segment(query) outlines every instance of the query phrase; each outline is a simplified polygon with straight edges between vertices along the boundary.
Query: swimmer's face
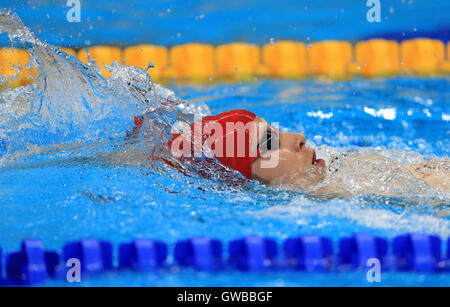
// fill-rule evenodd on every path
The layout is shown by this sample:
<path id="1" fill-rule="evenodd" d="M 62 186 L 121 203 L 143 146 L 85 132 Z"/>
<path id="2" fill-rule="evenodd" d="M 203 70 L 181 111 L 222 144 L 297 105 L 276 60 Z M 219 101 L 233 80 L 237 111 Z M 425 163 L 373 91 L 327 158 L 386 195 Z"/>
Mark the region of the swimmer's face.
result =
<path id="1" fill-rule="evenodd" d="M 260 148 L 261 154 L 252 164 L 252 174 L 253 178 L 271 186 L 282 184 L 293 184 L 304 188 L 323 180 L 325 171 L 325 161 L 321 159 L 316 159 L 316 154 L 314 149 L 306 147 L 306 139 L 304 135 L 300 133 L 295 133 L 281 132 L 277 129 L 271 126 L 262 118 L 257 117 L 255 120 L 258 144 Z"/>

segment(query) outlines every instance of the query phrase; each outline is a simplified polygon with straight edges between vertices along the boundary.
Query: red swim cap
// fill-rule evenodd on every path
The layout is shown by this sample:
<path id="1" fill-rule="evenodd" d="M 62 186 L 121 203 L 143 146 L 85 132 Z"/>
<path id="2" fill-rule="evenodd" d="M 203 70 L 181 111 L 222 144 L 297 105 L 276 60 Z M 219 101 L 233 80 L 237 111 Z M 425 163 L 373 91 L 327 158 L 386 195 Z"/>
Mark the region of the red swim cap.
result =
<path id="1" fill-rule="evenodd" d="M 252 138 L 256 135 L 255 131 L 256 127 L 252 124 L 257 115 L 245 110 L 232 110 L 213 116 L 208 116 L 196 121 L 191 125 L 190 138 L 185 133 L 181 134 L 177 133 L 172 134 L 173 138 L 169 145 L 172 154 L 183 157 L 190 156 L 199 156 L 203 154 L 211 154 L 210 149 L 215 157 L 224 165 L 233 169 L 239 172 L 247 178 L 252 180 L 252 164 L 259 154 L 259 149 L 252 150 L 251 146 L 252 142 L 257 142 Z M 190 148 L 185 148 L 186 143 Z"/>

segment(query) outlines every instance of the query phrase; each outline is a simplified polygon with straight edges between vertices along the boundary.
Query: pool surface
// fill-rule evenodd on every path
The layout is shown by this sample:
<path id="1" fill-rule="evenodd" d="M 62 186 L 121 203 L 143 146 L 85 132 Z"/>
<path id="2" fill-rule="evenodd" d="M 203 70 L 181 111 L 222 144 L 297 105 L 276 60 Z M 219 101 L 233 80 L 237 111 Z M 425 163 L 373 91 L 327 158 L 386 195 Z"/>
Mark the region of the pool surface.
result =
<path id="1" fill-rule="evenodd" d="M 424 232 L 438 234 L 445 240 L 450 234 L 449 193 L 440 196 L 442 201 L 437 207 L 418 204 L 407 200 L 371 195 L 364 195 L 344 200 L 314 200 L 299 192 L 271 189 L 252 183 L 245 187 L 232 187 L 208 179 L 188 178 L 170 169 L 162 172 L 136 167 L 99 165 L 86 159 L 71 159 L 67 152 L 68 157 L 48 159 L 44 157 L 20 166 L 3 166 L 0 172 L 1 244 L 6 250 L 16 250 L 22 238 L 42 238 L 45 247 L 60 249 L 65 242 L 78 238 L 91 237 L 106 239 L 118 244 L 138 237 L 159 239 L 172 244 L 183 238 L 205 235 L 227 241 L 247 235 L 254 234 L 282 239 L 302 234 L 325 235 L 335 240 L 359 231 L 389 238 L 408 232 Z M 259 81 L 243 85 L 216 85 L 204 87 L 174 86 L 174 90 L 182 97 L 192 102 L 206 103 L 213 113 L 237 107 L 247 108 L 265 117 L 270 121 L 278 121 L 284 129 L 303 131 L 319 145 L 326 144 L 330 146 L 355 150 L 368 146 L 375 150 L 382 150 L 392 154 L 413 151 L 413 155 L 448 156 L 449 143 L 448 130 L 448 80 L 407 78 L 379 81 L 375 83 L 366 81 L 326 84 L 311 81 L 299 83 L 295 82 Z M 259 274 L 230 272 L 215 274 L 199 273 L 189 270 L 168 270 L 155 273 L 111 273 L 87 280 L 82 285 L 156 285 L 160 286 L 201 285 L 205 286 L 232 285 L 368 285 L 364 272 L 340 274 L 273 273 Z M 399 273 L 387 273 L 381 285 L 449 285 L 448 274 L 426 275 Z M 395 118 L 375 117 L 365 112 L 361 102 L 367 107 L 377 109 L 395 109 Z M 319 111 L 333 115 L 322 119 L 316 115 Z M 422 127 L 433 126 L 433 132 Z M 65 285 L 63 281 L 49 284 Z"/>
<path id="2" fill-rule="evenodd" d="M 66 15 L 70 7 L 66 6 L 67 1 L 53 0 L 30 0 L 26 1 L 2 0 L 1 8 L 12 8 L 33 31 L 46 41 L 57 46 L 80 47 L 105 44 L 110 45 L 127 46 L 145 43 L 168 46 L 194 42 L 206 43 L 215 45 L 238 41 L 259 44 L 265 44 L 273 40 L 292 40 L 307 43 L 322 40 L 344 40 L 352 42 L 369 38 L 387 38 L 399 41 L 417 37 L 428 37 L 440 39 L 446 42 L 450 39 L 450 25 L 448 18 L 450 3 L 446 1 L 406 0 L 381 0 L 381 23 L 368 23 L 366 19 L 367 1 L 341 0 L 281 0 L 277 1 L 241 0 L 220 1 L 202 0 L 191 1 L 145 0 L 122 1 L 106 0 L 84 0 L 80 1 L 82 11 L 80 23 L 66 23 Z M 7 38 L 0 36 L 0 44 L 8 44 Z"/>

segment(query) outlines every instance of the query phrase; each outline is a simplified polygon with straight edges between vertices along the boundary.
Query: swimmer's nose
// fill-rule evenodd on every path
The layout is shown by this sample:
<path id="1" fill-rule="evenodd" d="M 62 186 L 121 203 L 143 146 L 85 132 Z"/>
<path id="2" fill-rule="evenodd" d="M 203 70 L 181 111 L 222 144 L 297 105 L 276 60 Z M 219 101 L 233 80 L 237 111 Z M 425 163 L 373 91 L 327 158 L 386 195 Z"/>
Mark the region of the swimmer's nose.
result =
<path id="1" fill-rule="evenodd" d="M 287 133 L 281 133 L 280 135 L 281 140 L 281 144 L 286 143 L 291 149 L 292 150 L 300 152 L 303 151 L 306 147 L 305 148 L 306 139 L 304 135 L 300 133 L 291 133 L 285 132 Z"/>

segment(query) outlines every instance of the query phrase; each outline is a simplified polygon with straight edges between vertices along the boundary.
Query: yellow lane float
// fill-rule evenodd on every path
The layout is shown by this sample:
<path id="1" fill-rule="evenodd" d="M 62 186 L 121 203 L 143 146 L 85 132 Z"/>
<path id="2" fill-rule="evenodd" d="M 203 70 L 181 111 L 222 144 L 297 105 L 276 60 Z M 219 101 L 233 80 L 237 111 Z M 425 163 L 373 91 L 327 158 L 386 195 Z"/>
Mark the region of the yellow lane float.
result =
<path id="1" fill-rule="evenodd" d="M 101 71 L 101 75 L 106 78 L 107 78 L 112 74 L 105 69 L 105 65 L 109 65 L 115 61 L 122 63 L 123 58 L 121 49 L 117 47 L 103 46 L 94 46 L 96 47 L 85 48 L 78 51 L 78 58 L 82 63 L 87 63 L 88 59 L 88 53 L 90 58 L 96 60 L 96 64 L 100 67 Z"/>
<path id="2" fill-rule="evenodd" d="M 312 43 L 310 49 L 308 49 L 309 63 L 310 74 L 325 77 L 329 79 L 347 79 L 350 75 L 353 49 L 351 44 L 349 42 L 341 41 L 323 41 Z"/>
<path id="3" fill-rule="evenodd" d="M 294 79 L 317 76 L 334 80 L 349 79 L 353 73 L 365 77 L 380 77 L 407 74 L 424 76 L 450 72 L 450 42 L 445 46 L 441 40 L 423 38 L 405 40 L 400 44 L 394 41 L 382 39 L 373 39 L 356 43 L 354 47 L 348 42 L 335 40 L 315 42 L 308 47 L 302 43 L 291 41 L 281 41 L 263 46 L 261 50 L 257 45 L 244 43 L 232 43 L 215 47 L 207 44 L 191 43 L 175 46 L 168 50 L 165 46 L 141 45 L 128 47 L 123 52 L 119 47 L 96 46 L 76 51 L 70 48 L 60 48 L 67 53 L 77 56 L 81 62 L 88 63 L 87 50 L 91 59 L 95 59 L 104 77 L 109 77 L 110 73 L 103 67 L 115 61 L 145 69 L 151 61 L 155 67 L 148 70 L 153 79 L 158 82 L 173 80 L 205 83 L 213 80 L 248 81 L 260 75 L 273 78 Z M 0 72 L 4 77 L 2 87 L 15 87 L 28 84 L 36 79 L 36 68 L 27 67 L 30 58 L 27 51 L 15 48 L 0 48 Z"/>
<path id="4" fill-rule="evenodd" d="M 165 47 L 152 45 L 139 45 L 126 48 L 123 53 L 125 62 L 125 64 L 145 69 L 149 67 L 149 63 L 153 63 L 154 67 L 149 69 L 148 72 L 154 81 L 158 81 L 161 79 L 163 70 L 167 67 L 168 63 L 168 51 Z"/>
<path id="5" fill-rule="evenodd" d="M 440 71 L 443 73 L 450 73 L 450 42 L 448 42 L 447 45 L 447 59 L 442 63 Z"/>
<path id="6" fill-rule="evenodd" d="M 242 43 L 230 43 L 232 44 L 223 45 L 216 47 L 216 57 L 217 73 L 221 78 L 233 80 L 250 80 L 261 72 L 260 51 L 259 47 L 257 45 Z"/>
<path id="7" fill-rule="evenodd" d="M 22 85 L 26 85 L 36 79 L 36 69 L 27 67 L 26 66 L 30 59 L 29 53 L 25 50 L 13 48 L 0 48 L 0 74 L 6 77 L 6 83 L 0 84 L 0 90 L 6 87 L 10 87 L 14 88 Z"/>
<path id="8" fill-rule="evenodd" d="M 401 43 L 401 66 L 402 72 L 409 74 L 426 75 L 432 75 L 438 73 L 444 61 L 444 43 L 439 40 L 420 38 L 416 39 L 406 40 Z"/>
<path id="9" fill-rule="evenodd" d="M 63 47 L 59 47 L 61 50 L 70 55 L 76 56 L 77 54 L 76 50 L 71 48 Z"/>
<path id="10" fill-rule="evenodd" d="M 304 78 L 307 74 L 307 47 L 305 44 L 291 41 L 281 41 L 273 44 L 268 44 L 263 47 L 263 54 L 264 74 L 276 78 Z"/>
<path id="11" fill-rule="evenodd" d="M 365 77 L 379 77 L 396 75 L 399 73 L 400 65 L 399 66 L 400 49 L 399 44 L 395 41 L 380 39 L 371 39 L 373 40 L 363 41 L 356 44 L 355 48 L 356 68 L 353 72 L 360 74 Z"/>
<path id="12" fill-rule="evenodd" d="M 206 82 L 213 79 L 215 76 L 214 53 L 214 47 L 211 45 L 196 43 L 189 43 L 171 48 L 170 53 L 170 65 L 167 70 L 165 70 L 164 75 L 166 78 L 175 79 L 179 81 L 186 80 L 200 82 Z"/>

